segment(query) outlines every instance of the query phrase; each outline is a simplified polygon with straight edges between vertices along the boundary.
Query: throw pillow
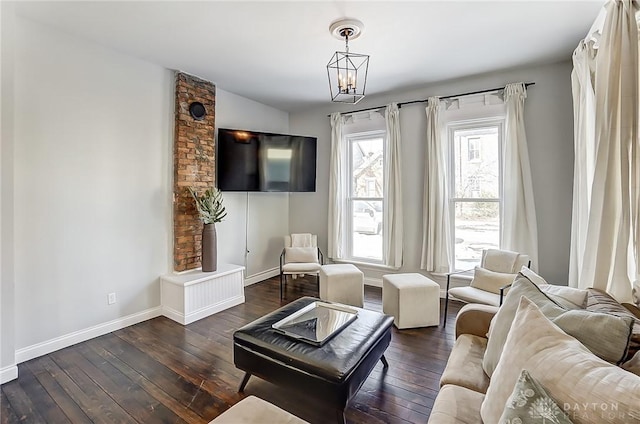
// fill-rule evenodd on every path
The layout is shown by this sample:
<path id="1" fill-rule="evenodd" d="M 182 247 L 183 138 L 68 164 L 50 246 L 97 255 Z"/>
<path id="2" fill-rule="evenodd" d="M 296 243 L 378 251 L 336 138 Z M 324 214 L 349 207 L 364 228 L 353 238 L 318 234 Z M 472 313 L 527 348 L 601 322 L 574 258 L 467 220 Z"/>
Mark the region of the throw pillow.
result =
<path id="1" fill-rule="evenodd" d="M 491 271 L 476 265 L 473 278 L 470 284 L 471 287 L 497 294 L 499 294 L 501 287 L 511 284 L 515 278 L 516 274 L 503 273 Z"/>
<path id="2" fill-rule="evenodd" d="M 589 291 L 566 286 L 561 286 L 553 284 L 549 284 L 545 279 L 527 267 L 523 266 L 519 272 L 540 288 L 540 290 L 548 294 L 554 295 L 554 300 L 562 305 L 572 309 L 578 308 L 583 309 L 587 308 L 588 292 Z"/>
<path id="3" fill-rule="evenodd" d="M 318 263 L 317 249 L 312 247 L 286 247 L 285 250 L 285 254 L 286 262 L 291 263 L 293 262 L 298 263 Z"/>
<path id="4" fill-rule="evenodd" d="M 525 266 L 523 266 L 519 272 L 526 277 L 532 282 L 538 286 L 542 286 L 550 284 L 545 280 L 545 279 L 536 273 L 530 268 Z"/>
<path id="5" fill-rule="evenodd" d="M 583 310 L 569 310 L 551 321 L 566 333 L 573 336 L 583 343 L 591 352 L 608 362 L 619 364 L 625 359 L 634 323 L 632 317 L 620 317 Z"/>
<path id="6" fill-rule="evenodd" d="M 640 378 L 598 358 L 590 352 L 578 341 L 565 333 L 547 319 L 538 307 L 526 298 L 522 298 L 505 345 L 503 355 L 492 377 L 481 407 L 482 420 L 486 423 L 497 423 L 515 386 L 521 370 L 525 369 L 546 388 L 549 395 L 555 400 L 571 421 L 580 424 L 620 424 L 640 421 Z"/>
<path id="7" fill-rule="evenodd" d="M 542 385 L 533 378 L 526 370 L 522 370 L 512 393 L 500 418 L 499 424 L 512 424 L 516 423 L 525 424 L 571 424 L 571 422 L 562 410 L 548 394 Z"/>
<path id="8" fill-rule="evenodd" d="M 494 317 L 491 322 L 487 347 L 483 361 L 483 369 L 490 378 L 501 356 L 504 344 L 510 329 L 521 297 L 524 296 L 539 306 L 547 317 L 554 318 L 562 314 L 565 310 L 546 295 L 533 283 L 521 274 L 518 274 L 513 284 L 505 297 L 502 305 Z"/>
<path id="9" fill-rule="evenodd" d="M 618 363 L 625 358 L 633 324 L 633 319 L 612 316 L 607 314 L 594 314 L 593 312 L 579 309 L 573 310 L 570 315 L 561 319 L 557 319 L 567 311 L 543 292 L 533 283 L 521 274 L 519 274 L 504 300 L 503 304 L 492 321 L 488 339 L 487 348 L 483 361 L 483 368 L 486 374 L 491 377 L 499 360 L 521 297 L 526 297 L 539 307 L 543 314 L 550 319 L 563 330 L 580 341 L 590 350 L 601 358 L 609 362 Z"/>

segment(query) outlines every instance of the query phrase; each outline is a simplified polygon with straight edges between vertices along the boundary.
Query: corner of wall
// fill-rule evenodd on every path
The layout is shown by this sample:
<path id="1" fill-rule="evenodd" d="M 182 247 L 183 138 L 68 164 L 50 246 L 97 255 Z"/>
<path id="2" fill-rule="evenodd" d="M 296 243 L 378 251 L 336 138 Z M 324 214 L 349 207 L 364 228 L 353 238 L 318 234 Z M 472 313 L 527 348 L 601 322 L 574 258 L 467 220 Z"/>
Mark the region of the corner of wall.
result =
<path id="1" fill-rule="evenodd" d="M 13 83 L 14 25 L 15 14 L 12 3 L 0 2 L 0 55 L 1 59 L 0 78 L 0 125 L 1 129 L 0 152 L 0 283 L 0 384 L 17 378 L 18 372 L 15 359 L 14 298 L 14 246 L 13 223 L 13 161 L 14 115 L 13 111 L 14 93 Z"/>

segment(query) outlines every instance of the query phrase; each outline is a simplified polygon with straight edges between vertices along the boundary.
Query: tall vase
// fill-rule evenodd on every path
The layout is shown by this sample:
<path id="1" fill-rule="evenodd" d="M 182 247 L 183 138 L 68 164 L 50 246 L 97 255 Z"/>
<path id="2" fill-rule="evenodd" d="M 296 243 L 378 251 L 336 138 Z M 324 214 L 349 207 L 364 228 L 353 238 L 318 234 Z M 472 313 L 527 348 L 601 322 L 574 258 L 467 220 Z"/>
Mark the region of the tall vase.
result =
<path id="1" fill-rule="evenodd" d="M 217 270 L 217 240 L 215 224 L 204 224 L 202 234 L 201 263 L 203 272 L 212 272 Z"/>

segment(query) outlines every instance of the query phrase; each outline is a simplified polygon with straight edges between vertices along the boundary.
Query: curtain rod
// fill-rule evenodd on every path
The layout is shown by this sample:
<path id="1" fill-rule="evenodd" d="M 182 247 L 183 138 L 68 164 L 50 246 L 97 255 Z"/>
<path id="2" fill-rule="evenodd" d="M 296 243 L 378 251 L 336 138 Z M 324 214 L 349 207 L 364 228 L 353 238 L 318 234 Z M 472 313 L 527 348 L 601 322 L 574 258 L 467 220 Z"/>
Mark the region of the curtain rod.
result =
<path id="1" fill-rule="evenodd" d="M 505 87 L 496 87 L 498 88 L 487 89 L 446 96 L 439 97 L 440 100 L 461 97 L 478 94 L 486 93 L 503 90 Z M 386 105 L 383 106 L 371 107 L 353 111 L 344 112 L 340 112 L 341 115 L 353 114 L 366 111 L 373 110 L 381 109 L 386 107 Z M 423 103 L 428 102 L 428 98 L 423 100 L 417 100 L 402 102 L 398 103 L 398 108 L 400 108 L 404 105 L 419 103 Z M 524 84 L 526 88 L 530 86 L 535 85 L 535 82 L 528 82 Z M 332 115 L 326 115 L 329 117 Z"/>

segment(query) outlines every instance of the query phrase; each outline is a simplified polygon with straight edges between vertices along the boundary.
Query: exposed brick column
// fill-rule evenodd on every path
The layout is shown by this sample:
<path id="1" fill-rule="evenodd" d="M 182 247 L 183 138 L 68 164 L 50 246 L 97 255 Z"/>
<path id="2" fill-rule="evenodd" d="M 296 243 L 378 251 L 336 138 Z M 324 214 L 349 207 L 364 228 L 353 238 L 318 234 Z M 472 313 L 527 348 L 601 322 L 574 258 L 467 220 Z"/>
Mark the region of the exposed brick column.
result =
<path id="1" fill-rule="evenodd" d="M 174 163 L 174 270 L 181 271 L 197 268 L 201 266 L 201 237 L 202 225 L 198 218 L 194 202 L 187 187 L 197 187 L 198 192 L 213 186 L 215 181 L 215 144 L 214 139 L 215 117 L 215 87 L 212 83 L 184 73 L 176 72 Z M 189 107 L 192 102 L 201 102 L 206 109 L 206 116 L 201 120 L 194 119 L 189 112 Z"/>

